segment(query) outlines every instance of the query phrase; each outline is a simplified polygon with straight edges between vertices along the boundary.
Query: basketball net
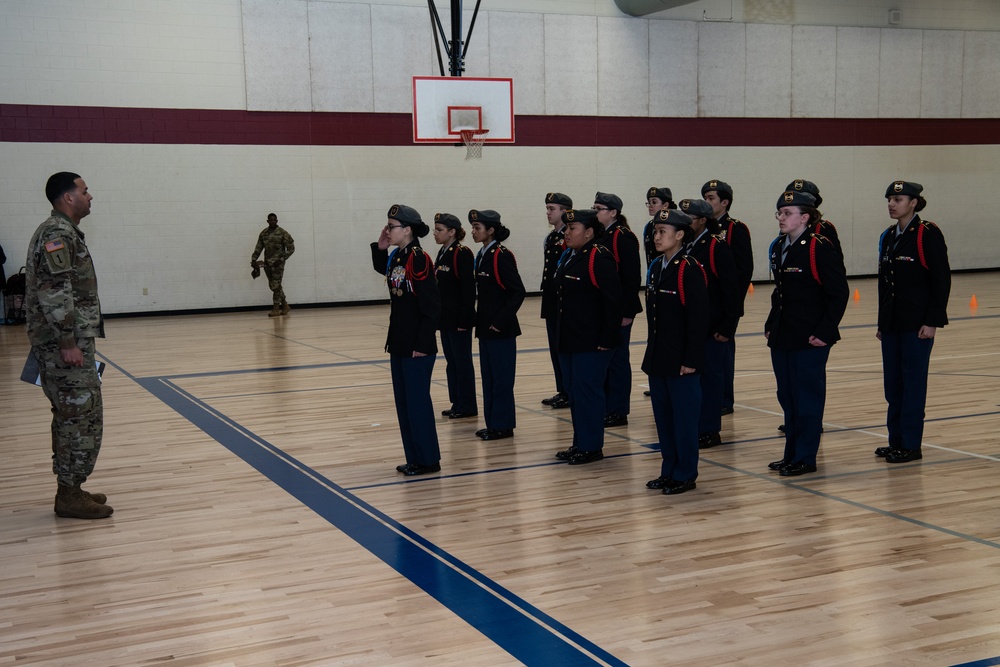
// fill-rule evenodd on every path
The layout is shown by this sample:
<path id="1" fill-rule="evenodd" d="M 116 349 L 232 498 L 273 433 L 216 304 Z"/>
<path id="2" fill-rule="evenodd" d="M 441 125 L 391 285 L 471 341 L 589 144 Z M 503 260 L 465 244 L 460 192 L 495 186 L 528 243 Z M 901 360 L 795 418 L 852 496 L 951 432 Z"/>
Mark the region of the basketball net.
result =
<path id="1" fill-rule="evenodd" d="M 485 136 L 490 131 L 483 129 L 460 130 L 462 139 L 467 148 L 466 160 L 481 159 L 482 155 L 482 150 L 485 140 Z"/>

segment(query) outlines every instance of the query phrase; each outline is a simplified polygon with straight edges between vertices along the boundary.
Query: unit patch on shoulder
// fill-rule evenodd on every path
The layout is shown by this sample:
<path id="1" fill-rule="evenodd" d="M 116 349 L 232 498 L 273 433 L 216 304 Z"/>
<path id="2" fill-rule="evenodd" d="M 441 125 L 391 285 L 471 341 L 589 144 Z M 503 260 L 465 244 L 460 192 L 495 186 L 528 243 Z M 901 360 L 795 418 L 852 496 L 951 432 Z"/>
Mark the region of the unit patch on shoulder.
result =
<path id="1" fill-rule="evenodd" d="M 46 259 L 49 268 L 52 273 L 58 273 L 68 271 L 71 267 L 69 252 L 65 245 L 61 239 L 56 239 L 45 243 Z"/>

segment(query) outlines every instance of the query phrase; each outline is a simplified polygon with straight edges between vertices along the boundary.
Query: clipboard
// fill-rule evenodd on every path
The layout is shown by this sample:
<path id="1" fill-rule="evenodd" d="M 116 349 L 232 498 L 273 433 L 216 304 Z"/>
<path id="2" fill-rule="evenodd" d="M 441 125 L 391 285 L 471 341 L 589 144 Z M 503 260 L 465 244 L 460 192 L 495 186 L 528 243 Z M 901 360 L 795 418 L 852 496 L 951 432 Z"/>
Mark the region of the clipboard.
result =
<path id="1" fill-rule="evenodd" d="M 20 376 L 21 381 L 41 387 L 40 369 L 40 365 L 32 347 L 29 352 Z M 103 373 L 106 367 L 105 362 L 99 361 L 95 361 L 96 368 L 99 379 L 102 379 Z"/>

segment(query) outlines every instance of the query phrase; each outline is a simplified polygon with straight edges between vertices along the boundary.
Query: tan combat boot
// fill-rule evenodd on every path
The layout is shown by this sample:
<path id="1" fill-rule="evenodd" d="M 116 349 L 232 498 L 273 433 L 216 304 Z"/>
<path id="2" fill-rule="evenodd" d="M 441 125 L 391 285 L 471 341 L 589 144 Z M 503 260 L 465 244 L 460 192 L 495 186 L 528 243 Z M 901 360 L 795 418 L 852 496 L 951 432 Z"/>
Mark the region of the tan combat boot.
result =
<path id="1" fill-rule="evenodd" d="M 107 496 L 102 493 L 91 493 L 85 490 L 81 489 L 82 493 L 87 496 L 96 503 L 101 505 L 106 504 L 107 500 Z M 54 505 L 54 511 L 58 512 L 56 505 Z M 57 500 L 56 504 L 58 504 L 58 493 L 57 496 Z"/>
<path id="2" fill-rule="evenodd" d="M 269 317 L 276 317 L 281 315 L 280 307 L 278 304 L 274 304 L 271 311 L 268 314 Z"/>
<path id="3" fill-rule="evenodd" d="M 97 503 L 85 492 L 78 486 L 69 486 L 59 485 L 55 500 L 55 512 L 59 517 L 86 519 L 97 519 L 106 518 L 112 515 L 114 510 L 111 506 Z"/>
<path id="4" fill-rule="evenodd" d="M 282 302 L 281 309 L 281 314 L 283 315 L 287 315 L 290 311 L 290 305 L 286 302 Z"/>

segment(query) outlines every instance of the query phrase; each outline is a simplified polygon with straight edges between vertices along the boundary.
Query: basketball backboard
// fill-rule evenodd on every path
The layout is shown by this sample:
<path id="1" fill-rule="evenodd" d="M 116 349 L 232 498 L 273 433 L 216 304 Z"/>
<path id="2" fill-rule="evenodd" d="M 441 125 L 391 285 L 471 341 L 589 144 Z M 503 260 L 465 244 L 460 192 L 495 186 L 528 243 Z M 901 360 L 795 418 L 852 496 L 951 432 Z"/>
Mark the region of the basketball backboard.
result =
<path id="1" fill-rule="evenodd" d="M 514 143 L 513 87 L 511 78 L 421 77 L 413 77 L 413 135 L 415 143 L 444 143 L 453 144 L 462 142 L 462 130 L 489 130 L 484 143 Z"/>

